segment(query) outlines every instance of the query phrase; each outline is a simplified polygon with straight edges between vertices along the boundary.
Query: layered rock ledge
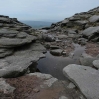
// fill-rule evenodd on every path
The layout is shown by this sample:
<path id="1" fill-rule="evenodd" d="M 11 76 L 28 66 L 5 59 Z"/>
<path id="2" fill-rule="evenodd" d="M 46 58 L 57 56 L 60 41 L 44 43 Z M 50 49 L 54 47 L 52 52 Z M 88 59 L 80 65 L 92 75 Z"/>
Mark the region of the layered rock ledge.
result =
<path id="1" fill-rule="evenodd" d="M 17 77 L 17 76 L 25 74 L 27 72 L 29 72 L 29 67 L 31 66 L 40 59 L 40 58 L 45 57 L 43 53 L 44 52 L 46 52 L 46 50 L 43 46 L 43 45 L 39 43 L 38 38 L 39 37 L 35 36 L 35 30 L 31 27 L 24 24 L 20 22 L 15 18 L 10 18 L 7 16 L 0 16 L 0 47 L 0 77 Z M 35 68 L 35 67 L 36 66 L 32 67 Z"/>

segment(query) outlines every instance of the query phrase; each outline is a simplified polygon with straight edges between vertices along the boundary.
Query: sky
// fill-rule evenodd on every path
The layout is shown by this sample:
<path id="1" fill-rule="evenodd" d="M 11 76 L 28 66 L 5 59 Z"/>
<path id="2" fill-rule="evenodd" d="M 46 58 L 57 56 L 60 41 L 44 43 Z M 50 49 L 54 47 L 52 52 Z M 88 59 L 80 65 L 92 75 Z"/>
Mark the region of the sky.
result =
<path id="1" fill-rule="evenodd" d="M 11 17 L 12 18 L 17 18 L 19 20 L 26 20 L 43 21 L 60 21 L 75 14 L 76 13 L 84 12 L 96 7 L 99 6 L 99 0 L 0 0 L 0 15 L 6 15 Z"/>

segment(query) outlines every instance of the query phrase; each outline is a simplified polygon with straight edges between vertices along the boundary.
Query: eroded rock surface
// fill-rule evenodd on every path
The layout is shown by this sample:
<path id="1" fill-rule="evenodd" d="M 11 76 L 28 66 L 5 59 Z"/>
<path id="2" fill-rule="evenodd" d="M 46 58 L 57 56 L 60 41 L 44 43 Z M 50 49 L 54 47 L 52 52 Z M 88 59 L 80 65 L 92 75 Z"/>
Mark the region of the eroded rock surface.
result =
<path id="1" fill-rule="evenodd" d="M 38 38 L 39 37 L 35 36 L 35 30 L 31 28 L 31 27 L 24 24 L 20 22 L 15 18 L 10 18 L 7 16 L 1 16 L 0 19 L 1 26 L 0 31 L 0 64 L 1 62 L 0 67 L 0 77 L 16 77 L 23 74 L 27 72 L 29 67 L 39 60 L 40 58 L 44 57 L 43 51 L 44 52 L 46 52 L 46 49 L 39 43 Z"/>

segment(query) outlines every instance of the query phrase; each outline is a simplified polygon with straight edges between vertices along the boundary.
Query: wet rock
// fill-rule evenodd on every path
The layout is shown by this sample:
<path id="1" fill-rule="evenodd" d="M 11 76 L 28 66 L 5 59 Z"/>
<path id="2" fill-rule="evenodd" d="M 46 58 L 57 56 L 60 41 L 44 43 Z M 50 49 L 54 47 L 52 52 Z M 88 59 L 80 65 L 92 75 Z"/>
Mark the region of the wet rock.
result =
<path id="1" fill-rule="evenodd" d="M 99 60 L 94 60 L 93 63 L 94 66 L 99 69 Z"/>
<path id="2" fill-rule="evenodd" d="M 98 22 L 99 20 L 99 15 L 94 15 L 88 19 L 90 20 L 88 21 L 93 22 Z"/>
<path id="3" fill-rule="evenodd" d="M 83 66 L 81 65 L 72 64 L 67 66 L 66 66 L 63 70 L 64 75 L 76 85 L 77 85 L 77 86 L 81 91 L 87 99 L 98 99 L 99 97 L 99 71 L 94 69 L 90 67 Z"/>
<path id="4" fill-rule="evenodd" d="M 54 50 L 52 50 L 49 52 L 53 55 L 57 56 L 61 56 L 62 55 L 62 51 L 64 50 L 58 49 Z"/>
<path id="5" fill-rule="evenodd" d="M 93 63 L 92 63 L 95 59 L 95 57 L 93 57 L 85 53 L 84 52 L 80 58 L 80 61 L 81 65 L 88 66 L 93 66 Z"/>

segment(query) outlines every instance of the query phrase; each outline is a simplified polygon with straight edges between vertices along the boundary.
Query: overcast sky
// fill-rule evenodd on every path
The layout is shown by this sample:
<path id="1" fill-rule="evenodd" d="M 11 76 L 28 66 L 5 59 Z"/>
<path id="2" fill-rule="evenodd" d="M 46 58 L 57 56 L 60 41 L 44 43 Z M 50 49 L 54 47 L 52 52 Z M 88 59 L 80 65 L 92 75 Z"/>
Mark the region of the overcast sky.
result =
<path id="1" fill-rule="evenodd" d="M 99 6 L 99 0 L 0 0 L 0 14 L 3 15 L 7 15 L 11 17 L 15 17 L 19 19 L 17 20 L 39 20 L 37 21 L 43 20 L 47 21 L 54 20 L 60 20 L 58 21 L 62 20 L 67 17 L 71 16 L 76 13 L 87 11 L 95 7 Z"/>

